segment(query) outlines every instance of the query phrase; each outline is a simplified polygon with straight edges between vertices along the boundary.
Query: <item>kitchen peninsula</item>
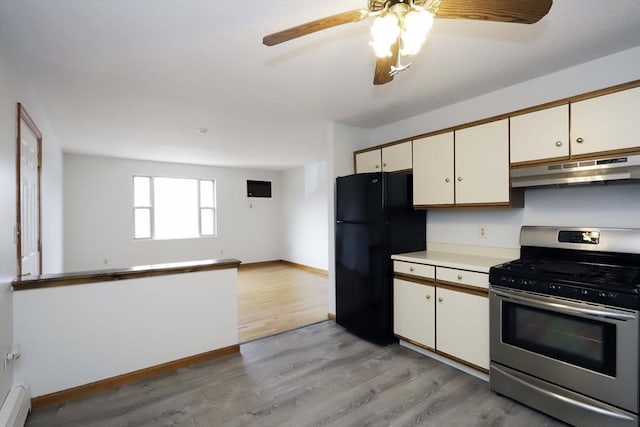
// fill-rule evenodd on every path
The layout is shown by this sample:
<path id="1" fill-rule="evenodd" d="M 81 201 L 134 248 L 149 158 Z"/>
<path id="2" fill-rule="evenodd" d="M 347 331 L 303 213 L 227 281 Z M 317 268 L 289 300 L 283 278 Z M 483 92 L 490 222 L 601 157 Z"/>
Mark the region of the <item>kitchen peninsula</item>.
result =
<path id="1" fill-rule="evenodd" d="M 239 351 L 237 328 L 237 268 L 241 261 L 234 259 L 222 259 L 139 266 L 127 268 L 44 275 L 14 282 L 14 333 L 20 337 L 21 355 L 16 364 L 16 376 L 30 385 L 34 406 L 43 406 L 206 360 Z"/>

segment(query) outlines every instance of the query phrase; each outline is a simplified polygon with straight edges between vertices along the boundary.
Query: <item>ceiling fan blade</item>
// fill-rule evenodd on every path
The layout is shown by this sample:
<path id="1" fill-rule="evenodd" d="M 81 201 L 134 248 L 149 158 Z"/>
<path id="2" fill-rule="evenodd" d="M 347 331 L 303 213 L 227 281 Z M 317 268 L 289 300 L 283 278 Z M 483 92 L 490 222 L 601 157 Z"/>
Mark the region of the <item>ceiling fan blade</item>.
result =
<path id="1" fill-rule="evenodd" d="M 436 18 L 463 19 L 470 19 L 503 22 L 530 24 L 536 23 L 550 11 L 553 0 L 443 0 L 436 12 Z"/>
<path id="2" fill-rule="evenodd" d="M 391 47 L 392 55 L 389 57 L 377 58 L 376 63 L 376 68 L 375 68 L 373 84 L 376 85 L 382 85 L 392 81 L 394 77 L 390 74 L 392 70 L 391 66 L 397 66 L 400 44 L 400 36 L 397 40 Z"/>
<path id="3" fill-rule="evenodd" d="M 263 44 L 267 46 L 272 46 L 306 35 L 336 26 L 360 21 L 368 17 L 369 11 L 365 9 L 360 9 L 333 15 L 290 28 L 282 31 L 267 35 L 263 39 Z"/>

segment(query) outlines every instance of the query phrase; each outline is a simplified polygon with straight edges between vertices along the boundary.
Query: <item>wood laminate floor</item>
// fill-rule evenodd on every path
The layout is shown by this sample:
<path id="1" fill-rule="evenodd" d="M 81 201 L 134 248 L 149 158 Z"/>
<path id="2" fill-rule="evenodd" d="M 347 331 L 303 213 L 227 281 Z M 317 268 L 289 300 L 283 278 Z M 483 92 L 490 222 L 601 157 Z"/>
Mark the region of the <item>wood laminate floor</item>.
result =
<path id="1" fill-rule="evenodd" d="M 241 343 L 293 329 L 327 319 L 328 309 L 328 282 L 327 275 L 309 271 L 281 262 L 241 266 L 238 272 L 238 327 L 239 339 Z"/>
<path id="2" fill-rule="evenodd" d="M 491 392 L 487 383 L 439 362 L 397 345 L 379 347 L 354 337 L 330 320 L 241 345 L 241 353 L 179 370 L 174 373 L 111 390 L 56 406 L 34 411 L 27 420 L 28 427 L 87 426 L 97 427 L 150 426 L 376 426 L 565 426 L 560 422 Z"/>

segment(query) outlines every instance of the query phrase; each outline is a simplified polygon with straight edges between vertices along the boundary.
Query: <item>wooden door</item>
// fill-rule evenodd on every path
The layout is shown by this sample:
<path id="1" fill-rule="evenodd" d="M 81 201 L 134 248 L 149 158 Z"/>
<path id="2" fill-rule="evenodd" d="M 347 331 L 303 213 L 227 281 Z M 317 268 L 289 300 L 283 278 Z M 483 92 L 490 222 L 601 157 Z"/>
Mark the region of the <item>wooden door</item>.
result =
<path id="1" fill-rule="evenodd" d="M 508 119 L 496 121 L 463 129 L 455 132 L 455 140 L 456 204 L 480 204 L 501 205 L 508 204 L 510 199 L 510 187 L 509 142 Z"/>
<path id="2" fill-rule="evenodd" d="M 520 115 L 510 118 L 510 163 L 514 164 L 553 159 L 567 159 L 569 155 L 569 108 L 568 104 Z"/>
<path id="3" fill-rule="evenodd" d="M 489 299 L 485 297 L 438 287 L 437 291 L 436 322 L 437 350 L 486 370 L 489 370 Z"/>
<path id="4" fill-rule="evenodd" d="M 394 279 L 394 333 L 403 338 L 408 339 L 429 349 L 435 349 L 435 288 L 426 284 L 410 282 L 405 280 L 398 279 Z"/>
<path id="5" fill-rule="evenodd" d="M 16 238 L 18 259 L 17 274 L 19 278 L 24 278 L 36 276 L 42 274 L 41 228 L 41 149 L 42 135 L 35 124 L 22 105 L 18 102 L 17 169 L 17 180 L 18 184 L 17 197 L 17 211 Z"/>
<path id="6" fill-rule="evenodd" d="M 413 203 L 417 206 L 442 205 L 454 205 L 454 138 L 453 131 L 441 134 L 424 138 L 413 141 L 413 154 L 414 158 L 413 167 Z"/>
<path id="7" fill-rule="evenodd" d="M 410 170 L 412 167 L 412 153 L 411 140 L 403 143 L 393 145 L 382 148 L 382 170 L 389 172 Z"/>
<path id="8" fill-rule="evenodd" d="M 640 129 L 638 122 L 640 107 L 640 87 L 605 95 L 571 104 L 571 154 L 575 156 L 603 152 L 613 152 L 632 149 L 640 146 Z"/>
<path id="9" fill-rule="evenodd" d="M 367 151 L 359 153 L 355 155 L 355 173 L 381 172 L 381 149 L 374 149 L 376 150 Z"/>

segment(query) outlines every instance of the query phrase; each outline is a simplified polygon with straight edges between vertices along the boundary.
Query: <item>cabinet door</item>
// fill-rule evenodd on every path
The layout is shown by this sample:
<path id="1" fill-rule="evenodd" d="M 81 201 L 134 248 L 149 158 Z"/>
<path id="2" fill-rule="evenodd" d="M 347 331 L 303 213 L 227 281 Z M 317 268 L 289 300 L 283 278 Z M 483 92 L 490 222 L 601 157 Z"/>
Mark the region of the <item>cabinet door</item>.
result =
<path id="1" fill-rule="evenodd" d="M 394 333 L 402 337 L 410 340 L 427 348 L 431 349 L 435 349 L 435 288 L 432 286 L 407 281 L 399 279 L 394 279 Z"/>
<path id="2" fill-rule="evenodd" d="M 640 128 L 638 121 L 640 114 L 640 87 L 631 89 L 578 102 L 571 104 L 571 155 L 577 155 L 618 150 L 624 150 L 640 146 Z"/>
<path id="3" fill-rule="evenodd" d="M 367 151 L 359 153 L 355 155 L 356 170 L 355 173 L 381 172 L 381 152 L 380 148 L 375 150 Z"/>
<path id="4" fill-rule="evenodd" d="M 510 163 L 528 162 L 546 159 L 557 159 L 568 158 L 569 154 L 569 108 L 568 104 L 510 118 Z"/>
<path id="5" fill-rule="evenodd" d="M 484 369 L 489 369 L 489 302 L 488 298 L 467 293 L 455 291 L 438 287 L 436 293 L 437 297 L 436 318 L 437 350 L 467 362 Z"/>
<path id="6" fill-rule="evenodd" d="M 413 155 L 414 159 L 413 172 L 413 205 L 452 205 L 454 201 L 454 136 L 452 132 L 442 134 L 424 138 L 413 141 Z"/>
<path id="7" fill-rule="evenodd" d="M 383 171 L 393 172 L 394 171 L 410 170 L 412 167 L 412 151 L 411 140 L 403 143 L 393 145 L 382 148 L 382 165 Z"/>
<path id="8" fill-rule="evenodd" d="M 456 176 L 455 197 L 456 204 L 500 204 L 509 203 L 510 187 L 509 162 L 508 119 L 501 120 L 464 129 L 455 132 L 455 172 Z"/>

